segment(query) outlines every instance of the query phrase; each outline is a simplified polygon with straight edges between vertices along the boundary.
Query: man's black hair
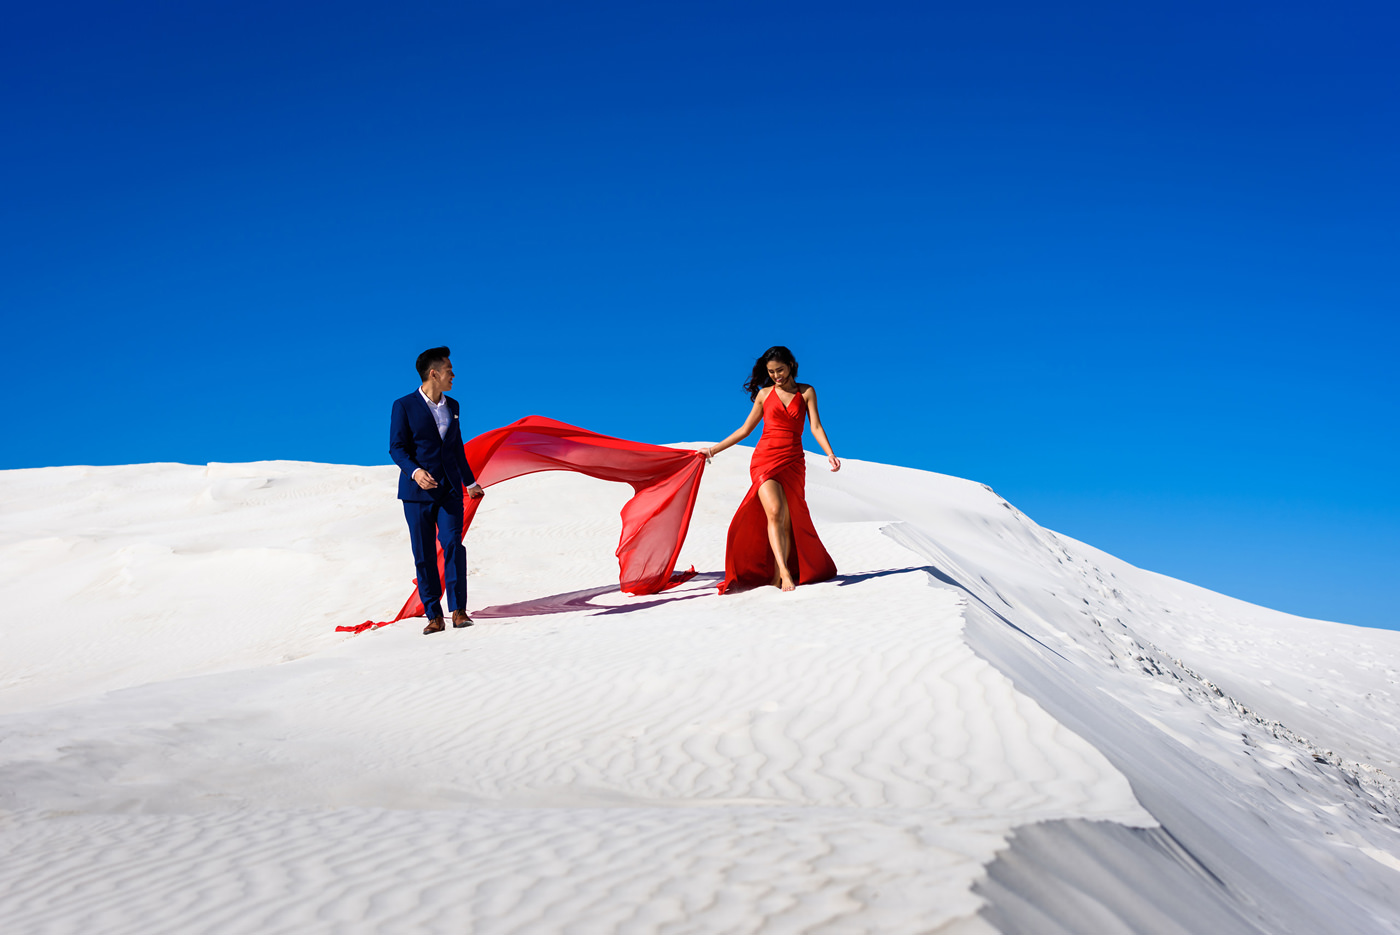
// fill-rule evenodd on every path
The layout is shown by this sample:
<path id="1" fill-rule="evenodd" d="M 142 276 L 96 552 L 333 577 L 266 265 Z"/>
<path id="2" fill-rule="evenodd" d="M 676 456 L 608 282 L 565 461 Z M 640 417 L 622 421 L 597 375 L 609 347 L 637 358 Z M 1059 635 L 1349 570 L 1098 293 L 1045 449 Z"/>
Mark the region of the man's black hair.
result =
<path id="1" fill-rule="evenodd" d="M 417 357 L 416 368 L 422 382 L 426 382 L 429 371 L 435 364 L 450 358 L 450 349 L 446 346 L 439 346 L 424 351 Z"/>

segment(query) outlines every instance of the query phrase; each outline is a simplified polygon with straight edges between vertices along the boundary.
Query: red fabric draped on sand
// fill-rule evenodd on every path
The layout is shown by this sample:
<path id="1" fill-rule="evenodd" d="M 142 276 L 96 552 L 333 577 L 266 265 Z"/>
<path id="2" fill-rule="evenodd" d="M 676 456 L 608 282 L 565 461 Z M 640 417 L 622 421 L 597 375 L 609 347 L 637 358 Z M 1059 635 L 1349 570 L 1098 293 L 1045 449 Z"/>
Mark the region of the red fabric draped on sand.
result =
<path id="1" fill-rule="evenodd" d="M 688 528 L 705 462 L 701 453 L 630 441 L 603 435 L 540 416 L 528 416 L 510 425 L 481 434 L 464 444 L 465 455 L 483 489 L 522 475 L 551 470 L 575 471 L 603 480 L 629 483 L 636 492 L 621 510 L 622 532 L 616 554 L 619 560 L 621 590 L 634 594 L 656 593 L 687 580 L 695 572 L 672 574 Z M 359 632 L 425 613 L 416 589 L 393 621 L 335 628 L 344 632 Z M 470 527 L 481 500 L 465 499 L 463 533 Z M 438 557 L 441 575 L 442 555 L 440 547 Z"/>
<path id="2" fill-rule="evenodd" d="M 769 479 L 777 480 L 783 489 L 791 522 L 791 535 L 787 564 L 795 583 L 801 585 L 827 580 L 836 575 L 836 566 L 816 533 L 805 499 L 805 457 L 801 444 L 806 408 L 801 396 L 795 397 L 785 408 L 774 390 L 765 401 L 763 433 L 751 459 L 750 470 L 752 484 L 731 522 L 727 539 L 724 580 L 718 591 L 724 593 L 772 584 L 776 566 L 767 531 L 767 518 L 758 494 L 760 486 Z"/>

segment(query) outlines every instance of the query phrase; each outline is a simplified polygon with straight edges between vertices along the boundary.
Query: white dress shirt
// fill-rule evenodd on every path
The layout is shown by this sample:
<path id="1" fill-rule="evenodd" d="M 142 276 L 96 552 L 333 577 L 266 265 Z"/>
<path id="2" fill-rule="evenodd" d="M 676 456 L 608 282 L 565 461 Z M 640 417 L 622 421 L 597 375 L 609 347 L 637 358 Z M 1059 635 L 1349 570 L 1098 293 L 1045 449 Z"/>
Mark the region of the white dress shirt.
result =
<path id="1" fill-rule="evenodd" d="M 440 438 L 444 438 L 451 424 L 452 416 L 447 404 L 447 398 L 444 393 L 440 398 L 440 403 L 434 404 L 420 388 L 419 393 L 429 407 L 439 432 Z M 479 488 L 479 484 L 472 483 L 467 489 Z"/>
<path id="2" fill-rule="evenodd" d="M 441 438 L 444 438 L 451 423 L 451 415 L 445 394 L 440 397 L 439 403 L 434 404 L 420 388 L 419 393 L 430 408 Z"/>

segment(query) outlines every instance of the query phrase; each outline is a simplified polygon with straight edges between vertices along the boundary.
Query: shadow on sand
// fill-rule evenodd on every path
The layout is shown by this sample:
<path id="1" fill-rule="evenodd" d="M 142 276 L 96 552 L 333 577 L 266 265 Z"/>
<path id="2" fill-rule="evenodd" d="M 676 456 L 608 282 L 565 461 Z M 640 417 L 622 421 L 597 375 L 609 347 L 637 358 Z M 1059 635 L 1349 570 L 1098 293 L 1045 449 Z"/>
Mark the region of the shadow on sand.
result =
<path id="1" fill-rule="evenodd" d="M 595 611 L 595 615 L 627 613 L 677 601 L 693 599 L 711 593 L 711 587 L 695 588 L 695 584 L 717 581 L 723 577 L 721 573 L 699 573 L 685 583 L 690 587 L 675 590 L 649 600 L 618 606 L 592 603 L 593 599 L 603 595 L 620 593 L 620 587 L 615 584 L 562 593 L 510 604 L 489 606 L 472 614 L 474 619 L 518 617 L 581 611 Z"/>
<path id="2" fill-rule="evenodd" d="M 472 614 L 474 619 L 490 619 L 532 616 L 592 610 L 594 616 L 628 613 L 678 601 L 688 600 L 712 594 L 714 585 L 724 577 L 720 572 L 697 573 L 684 587 L 650 599 L 619 606 L 593 603 L 594 599 L 604 595 L 619 593 L 619 587 L 614 584 L 556 594 L 515 603 L 489 606 Z M 830 580 L 838 586 L 848 586 L 887 576 L 915 572 L 925 572 L 947 583 L 955 583 L 932 565 L 926 565 L 881 570 L 849 575 L 839 575 Z"/>

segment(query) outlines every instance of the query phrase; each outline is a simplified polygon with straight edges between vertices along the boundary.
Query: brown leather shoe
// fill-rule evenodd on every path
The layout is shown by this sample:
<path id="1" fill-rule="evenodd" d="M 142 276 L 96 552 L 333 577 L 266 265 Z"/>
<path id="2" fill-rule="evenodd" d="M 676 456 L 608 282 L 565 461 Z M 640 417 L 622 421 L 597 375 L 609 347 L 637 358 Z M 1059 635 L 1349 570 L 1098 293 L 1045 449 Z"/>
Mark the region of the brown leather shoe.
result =
<path id="1" fill-rule="evenodd" d="M 445 622 L 443 617 L 439 616 L 430 619 L 427 626 L 423 630 L 424 635 L 441 632 L 445 629 Z"/>
<path id="2" fill-rule="evenodd" d="M 471 626 L 474 622 L 465 610 L 454 610 L 452 613 L 452 624 L 454 628 L 462 628 Z"/>

